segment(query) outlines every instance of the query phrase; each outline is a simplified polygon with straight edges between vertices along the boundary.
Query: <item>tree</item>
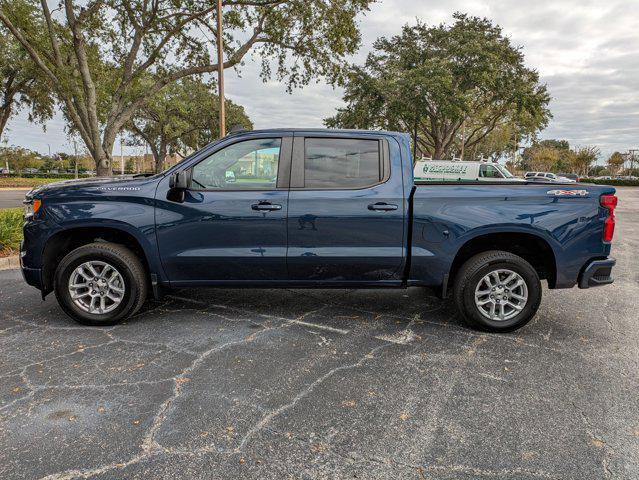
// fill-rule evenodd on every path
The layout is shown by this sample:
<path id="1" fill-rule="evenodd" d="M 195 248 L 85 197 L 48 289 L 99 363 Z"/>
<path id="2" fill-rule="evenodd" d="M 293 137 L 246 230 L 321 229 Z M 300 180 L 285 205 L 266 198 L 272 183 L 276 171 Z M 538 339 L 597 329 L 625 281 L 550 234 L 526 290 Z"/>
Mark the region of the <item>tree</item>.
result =
<path id="1" fill-rule="evenodd" d="M 0 27 L 0 138 L 1 138 L 8 121 L 20 108 L 29 108 L 29 121 L 44 121 L 51 117 L 53 113 L 54 99 L 51 93 L 51 89 L 46 80 L 33 63 L 26 52 L 5 29 Z"/>
<path id="2" fill-rule="evenodd" d="M 619 152 L 615 152 L 608 158 L 607 163 L 609 170 L 615 174 L 619 174 L 625 162 L 624 155 Z"/>
<path id="3" fill-rule="evenodd" d="M 591 169 L 589 173 L 589 176 L 595 177 L 596 176 L 606 176 L 611 175 L 609 171 L 605 166 L 601 165 L 596 165 L 591 168 Z"/>
<path id="4" fill-rule="evenodd" d="M 495 161 L 505 156 L 512 156 L 518 147 L 518 140 L 520 131 L 516 125 L 512 123 L 505 123 L 498 126 L 470 149 L 465 151 L 464 158 L 468 157 L 477 159 L 482 158 L 486 158 Z M 458 142 L 456 142 L 454 149 L 459 152 L 462 151 Z"/>
<path id="5" fill-rule="evenodd" d="M 600 154 L 600 150 L 594 146 L 586 146 L 576 149 L 574 152 L 574 158 L 572 164 L 572 168 L 573 172 L 581 176 L 588 176 L 592 166 L 596 161 Z"/>
<path id="6" fill-rule="evenodd" d="M 556 170 L 556 166 L 559 162 L 561 157 L 560 150 L 551 146 L 538 146 L 533 152 L 528 165 L 531 171 L 549 171 Z"/>
<path id="7" fill-rule="evenodd" d="M 22 45 L 35 63 L 55 87 L 65 114 L 95 160 L 98 174 L 107 176 L 112 170 L 112 150 L 118 132 L 147 101 L 166 86 L 183 78 L 217 71 L 217 64 L 210 56 L 215 30 L 216 3 L 209 0 L 89 0 L 85 2 L 62 0 L 60 9 L 52 12 L 46 0 L 0 0 L 0 20 Z M 355 52 L 361 40 L 355 19 L 358 13 L 366 9 L 371 0 L 224 0 L 224 68 L 239 67 L 250 51 L 262 58 L 262 76 L 264 80 L 273 77 L 286 82 L 289 89 L 307 84 L 313 77 L 322 77 L 333 83 L 341 80 L 346 56 Z M 153 81 L 148 83 L 151 73 Z"/>
<path id="8" fill-rule="evenodd" d="M 541 164 L 546 166 L 544 171 L 551 171 L 570 170 L 574 161 L 574 153 L 570 148 L 569 142 L 565 140 L 547 139 L 545 140 L 537 141 L 523 151 L 521 165 L 523 170 L 539 170 L 540 161 L 539 158 L 549 158 L 549 155 L 556 159 L 553 164 L 541 160 Z M 550 150 L 554 150 L 556 153 L 550 154 Z"/>
<path id="9" fill-rule="evenodd" d="M 178 153 L 185 157 L 185 150 L 197 150 L 219 136 L 218 96 L 214 94 L 215 86 L 196 79 L 184 78 L 166 87 L 148 100 L 134 115 L 132 119 L 126 124 L 126 128 L 149 146 L 154 158 L 155 172 L 163 171 L 163 164 L 167 153 Z M 240 125 L 250 130 L 253 125 L 242 107 L 229 100 L 225 101 L 227 131 L 233 125 Z"/>
<path id="10" fill-rule="evenodd" d="M 10 147 L 4 147 L 0 148 L 0 166 L 4 167 L 7 163 L 12 170 L 19 171 L 25 168 L 42 168 L 43 161 L 37 153 L 25 148 L 12 146 Z"/>
<path id="11" fill-rule="evenodd" d="M 412 135 L 415 151 L 441 158 L 466 151 L 481 143 L 496 129 L 509 124 L 514 126 L 513 135 L 516 143 L 531 137 L 548 123 L 550 113 L 547 107 L 550 98 L 545 85 L 541 85 L 536 71 L 526 68 L 521 50 L 511 45 L 510 40 L 502 35 L 501 29 L 489 20 L 455 13 L 453 24 L 430 27 L 419 22 L 414 26 L 404 26 L 400 36 L 378 38 L 363 67 L 354 66 L 347 80 L 344 97 L 347 107 L 339 109 L 335 116 L 324 121 L 328 127 L 375 128 L 409 131 Z"/>

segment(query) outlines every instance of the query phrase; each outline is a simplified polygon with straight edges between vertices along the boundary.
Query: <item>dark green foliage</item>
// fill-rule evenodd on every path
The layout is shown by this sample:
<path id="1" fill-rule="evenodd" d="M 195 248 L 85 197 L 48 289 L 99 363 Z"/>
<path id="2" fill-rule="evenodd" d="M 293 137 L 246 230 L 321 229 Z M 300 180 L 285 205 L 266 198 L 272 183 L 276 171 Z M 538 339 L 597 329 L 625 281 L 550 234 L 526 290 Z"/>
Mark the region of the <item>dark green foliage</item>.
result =
<path id="1" fill-rule="evenodd" d="M 378 39 L 364 66 L 352 68 L 346 84 L 344 99 L 348 105 L 326 121 L 328 127 L 377 128 L 411 132 L 419 153 L 441 158 L 475 149 L 476 154 L 490 155 L 497 151 L 505 151 L 532 137 L 547 124 L 551 114 L 547 108 L 550 98 L 545 85 L 540 84 L 537 72 L 526 67 L 520 49 L 515 47 L 490 20 L 457 13 L 453 24 L 431 27 L 419 22 L 414 26 L 405 26 L 399 36 Z M 501 134 L 489 137 L 501 130 Z"/>

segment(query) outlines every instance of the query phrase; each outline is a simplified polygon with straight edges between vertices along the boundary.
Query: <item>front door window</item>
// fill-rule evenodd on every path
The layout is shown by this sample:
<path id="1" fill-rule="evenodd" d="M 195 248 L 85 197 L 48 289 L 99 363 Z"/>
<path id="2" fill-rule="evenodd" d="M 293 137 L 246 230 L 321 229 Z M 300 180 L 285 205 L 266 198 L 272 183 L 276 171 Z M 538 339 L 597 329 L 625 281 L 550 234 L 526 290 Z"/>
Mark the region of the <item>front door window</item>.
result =
<path id="1" fill-rule="evenodd" d="M 192 178 L 192 190 L 275 190 L 277 181 L 281 139 L 267 139 L 250 140 L 236 143 L 216 152 L 196 165 L 193 169 Z"/>

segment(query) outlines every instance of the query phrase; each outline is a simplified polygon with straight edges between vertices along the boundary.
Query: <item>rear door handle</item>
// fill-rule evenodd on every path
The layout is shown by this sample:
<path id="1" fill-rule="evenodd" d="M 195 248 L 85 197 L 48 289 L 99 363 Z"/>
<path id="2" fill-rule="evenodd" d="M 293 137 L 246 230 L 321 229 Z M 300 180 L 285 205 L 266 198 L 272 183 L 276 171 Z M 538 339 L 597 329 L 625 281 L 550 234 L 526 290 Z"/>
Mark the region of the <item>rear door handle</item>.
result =
<path id="1" fill-rule="evenodd" d="M 373 204 L 369 204 L 368 207 L 369 210 L 378 211 L 390 211 L 397 210 L 398 206 L 393 204 L 389 204 L 381 202 L 380 202 Z"/>
<path id="2" fill-rule="evenodd" d="M 272 204 L 268 202 L 262 202 L 264 203 L 252 204 L 251 207 L 252 209 L 258 211 L 272 211 L 281 210 L 282 206 L 278 204 Z"/>

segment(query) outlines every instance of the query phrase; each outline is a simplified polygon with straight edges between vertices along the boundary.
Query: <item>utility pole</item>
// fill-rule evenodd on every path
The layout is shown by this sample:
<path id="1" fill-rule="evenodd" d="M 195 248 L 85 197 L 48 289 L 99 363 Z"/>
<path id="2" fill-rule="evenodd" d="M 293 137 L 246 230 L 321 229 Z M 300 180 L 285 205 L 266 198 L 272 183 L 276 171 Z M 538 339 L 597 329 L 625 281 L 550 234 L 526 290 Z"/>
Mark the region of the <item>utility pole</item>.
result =
<path id="1" fill-rule="evenodd" d="M 75 179 L 78 179 L 79 175 L 78 174 L 78 164 L 77 147 L 77 143 L 75 137 L 72 138 L 72 139 L 74 150 L 74 160 L 75 168 L 74 166 Z"/>
<path id="2" fill-rule="evenodd" d="M 222 23 L 222 0 L 217 0 L 217 51 L 218 73 L 218 87 L 219 109 L 219 126 L 220 138 L 222 138 L 226 135 L 225 126 L 225 109 L 224 86 L 223 46 Z"/>
<path id="3" fill-rule="evenodd" d="M 123 146 L 124 140 L 122 136 L 120 138 L 120 155 L 121 171 L 121 175 L 124 175 L 125 166 L 124 163 L 123 150 Z"/>
<path id="4" fill-rule="evenodd" d="M 637 153 L 639 153 L 639 149 L 629 149 L 630 161 L 630 175 L 633 175 L 634 171 L 634 164 L 636 157 Z"/>
<path id="5" fill-rule="evenodd" d="M 466 130 L 466 123 L 465 119 L 462 123 L 462 136 L 461 145 L 460 160 L 463 160 L 465 147 L 465 143 L 466 137 L 465 138 Z"/>

